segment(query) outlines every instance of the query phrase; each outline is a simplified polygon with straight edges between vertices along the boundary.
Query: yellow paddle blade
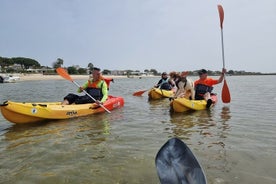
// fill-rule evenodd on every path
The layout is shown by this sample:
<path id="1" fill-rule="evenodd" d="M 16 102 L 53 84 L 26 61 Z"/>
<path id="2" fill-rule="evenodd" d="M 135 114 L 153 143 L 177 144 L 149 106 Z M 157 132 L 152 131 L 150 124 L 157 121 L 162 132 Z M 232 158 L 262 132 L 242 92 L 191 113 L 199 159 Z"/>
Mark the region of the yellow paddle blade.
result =
<path id="1" fill-rule="evenodd" d="M 222 90 L 222 99 L 223 103 L 230 103 L 231 99 L 230 91 L 229 90 L 226 80 L 224 80 L 224 82 Z"/>

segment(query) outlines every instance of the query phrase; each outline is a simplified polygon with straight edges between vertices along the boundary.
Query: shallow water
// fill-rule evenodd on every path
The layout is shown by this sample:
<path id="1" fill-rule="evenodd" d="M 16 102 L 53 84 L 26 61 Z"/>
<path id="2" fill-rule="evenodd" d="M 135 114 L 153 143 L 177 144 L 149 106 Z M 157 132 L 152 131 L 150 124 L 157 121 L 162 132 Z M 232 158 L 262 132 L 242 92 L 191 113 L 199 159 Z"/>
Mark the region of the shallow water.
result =
<path id="1" fill-rule="evenodd" d="M 115 83 L 111 83 L 110 94 L 116 96 L 123 96 L 126 104 L 123 108 L 114 110 L 111 114 L 105 113 L 81 118 L 28 125 L 18 125 L 10 123 L 0 115 L 0 183 L 93 183 L 98 184 L 115 183 L 119 184 L 159 183 L 154 161 L 156 154 L 163 144 L 171 137 L 178 137 L 186 143 L 197 157 L 204 170 L 209 183 L 246 183 L 251 184 L 258 183 L 272 184 L 276 183 L 276 146 L 275 142 L 276 134 L 275 116 L 276 110 L 275 82 L 276 76 L 228 76 L 227 81 L 232 97 L 231 104 L 223 104 L 220 99 L 217 105 L 210 110 L 187 113 L 170 114 L 169 109 L 169 99 L 148 102 L 146 93 L 141 97 L 131 96 L 134 91 L 148 89 L 156 83 L 159 78 L 129 78 L 115 79 Z M 56 80 L 54 81 L 22 81 L 12 84 L 0 84 L 0 101 L 10 100 L 17 101 L 60 101 L 69 92 L 75 92 L 76 86 L 65 80 Z M 215 86 L 214 92 L 220 95 L 222 84 Z M 76 80 L 81 84 L 85 80 Z"/>

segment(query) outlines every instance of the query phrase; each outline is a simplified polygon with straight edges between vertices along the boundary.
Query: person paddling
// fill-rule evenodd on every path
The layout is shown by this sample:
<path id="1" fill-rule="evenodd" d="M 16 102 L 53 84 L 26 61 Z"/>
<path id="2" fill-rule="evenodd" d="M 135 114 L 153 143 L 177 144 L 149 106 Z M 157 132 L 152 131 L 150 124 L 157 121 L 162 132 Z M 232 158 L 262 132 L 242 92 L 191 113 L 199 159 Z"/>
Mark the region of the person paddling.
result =
<path id="1" fill-rule="evenodd" d="M 220 76 L 219 79 L 214 79 L 210 77 L 208 77 L 207 70 L 203 69 L 202 69 L 198 72 L 199 76 L 199 79 L 194 82 L 195 90 L 195 99 L 197 100 L 201 100 L 205 99 L 207 102 L 206 107 L 208 108 L 211 106 L 212 102 L 211 97 L 211 93 L 213 89 L 213 85 L 215 85 L 220 83 L 223 81 L 226 70 L 227 69 L 223 68 Z"/>
<path id="2" fill-rule="evenodd" d="M 92 75 L 87 82 L 82 85 L 78 90 L 79 93 L 83 91 L 84 90 L 93 97 L 96 101 L 95 101 L 87 95 L 80 96 L 75 94 L 70 93 L 66 96 L 64 98 L 64 102 L 63 100 L 62 105 L 68 105 L 74 103 L 74 104 L 78 104 L 93 103 L 102 104 L 107 100 L 108 96 L 108 88 L 106 83 L 102 76 L 99 68 L 94 67 L 92 73 Z"/>
<path id="3" fill-rule="evenodd" d="M 167 73 L 165 72 L 163 72 L 161 76 L 161 78 L 158 82 L 154 87 L 166 90 L 171 90 L 175 85 L 174 81 L 168 77 Z"/>

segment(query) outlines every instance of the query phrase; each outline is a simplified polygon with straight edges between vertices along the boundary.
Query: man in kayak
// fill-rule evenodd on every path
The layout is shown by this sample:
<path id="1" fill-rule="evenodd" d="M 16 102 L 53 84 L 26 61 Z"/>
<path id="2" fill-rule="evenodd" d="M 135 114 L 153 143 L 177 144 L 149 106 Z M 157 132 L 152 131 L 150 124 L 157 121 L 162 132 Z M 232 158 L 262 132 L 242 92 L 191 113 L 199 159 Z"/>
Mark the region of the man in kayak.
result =
<path id="1" fill-rule="evenodd" d="M 154 87 L 166 90 L 171 90 L 175 85 L 174 81 L 168 77 L 167 73 L 165 72 L 163 72 L 161 76 L 161 78 L 158 82 Z"/>
<path id="2" fill-rule="evenodd" d="M 87 95 L 81 96 L 74 94 L 71 93 L 64 97 L 64 102 L 63 100 L 62 105 L 68 105 L 74 103 L 74 104 L 78 104 L 93 103 L 102 104 L 107 100 L 108 96 L 108 88 L 106 83 L 102 76 L 99 68 L 94 67 L 92 72 L 92 76 L 90 76 L 89 80 L 81 86 L 78 90 L 79 93 L 83 91 L 84 90 L 94 98 L 94 99 L 93 99 Z M 96 101 L 94 101 L 95 98 Z"/>
<path id="3" fill-rule="evenodd" d="M 219 79 L 215 79 L 208 77 L 207 70 L 203 69 L 202 69 L 198 72 L 199 76 L 199 79 L 194 82 L 195 90 L 195 99 L 197 100 L 201 100 L 205 99 L 207 102 L 207 103 L 206 107 L 208 108 L 211 106 L 212 102 L 211 97 L 211 93 L 213 89 L 213 85 L 214 85 L 218 84 L 222 82 L 224 78 L 224 74 L 226 73 L 226 69 L 224 68 L 223 67 L 221 75 Z"/>

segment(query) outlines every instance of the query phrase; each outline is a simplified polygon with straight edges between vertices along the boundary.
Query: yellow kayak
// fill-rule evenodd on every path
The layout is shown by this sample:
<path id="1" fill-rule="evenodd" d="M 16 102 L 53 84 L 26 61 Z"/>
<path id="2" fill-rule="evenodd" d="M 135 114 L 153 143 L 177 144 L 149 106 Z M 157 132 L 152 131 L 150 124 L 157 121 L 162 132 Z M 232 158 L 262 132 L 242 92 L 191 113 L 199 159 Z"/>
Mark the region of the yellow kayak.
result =
<path id="1" fill-rule="evenodd" d="M 62 105 L 61 106 L 61 102 L 19 102 L 7 101 L 0 105 L 2 116 L 12 123 L 30 123 L 39 122 L 47 120 L 67 119 L 99 113 L 105 112 L 105 110 L 101 107 L 91 103 L 87 104 Z M 117 97 L 109 96 L 107 100 L 103 105 L 106 109 L 111 110 L 125 106 L 124 105 L 124 99 L 121 97 Z"/>
<path id="2" fill-rule="evenodd" d="M 174 96 L 175 92 L 172 90 L 166 90 L 158 88 L 152 88 L 148 93 L 149 100 L 154 100 L 164 98 L 169 98 Z"/>
<path id="3" fill-rule="evenodd" d="M 191 110 L 202 110 L 206 109 L 206 108 L 207 103 L 206 100 L 190 100 L 186 98 L 177 98 L 173 100 L 170 105 L 171 105 L 171 110 L 174 112 L 183 112 Z M 212 103 L 211 107 L 215 105 L 217 101 L 218 100 L 216 95 L 212 95 L 211 98 L 213 103 Z"/>

